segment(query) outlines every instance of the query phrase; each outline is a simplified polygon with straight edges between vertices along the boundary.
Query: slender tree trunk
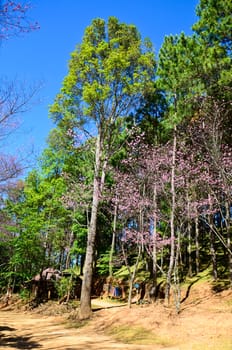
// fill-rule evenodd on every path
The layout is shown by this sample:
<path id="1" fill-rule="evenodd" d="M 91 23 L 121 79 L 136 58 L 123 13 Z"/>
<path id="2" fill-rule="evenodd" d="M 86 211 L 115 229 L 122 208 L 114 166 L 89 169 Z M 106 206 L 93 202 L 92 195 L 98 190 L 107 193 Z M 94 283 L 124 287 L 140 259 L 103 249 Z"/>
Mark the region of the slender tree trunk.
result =
<path id="1" fill-rule="evenodd" d="M 188 192 L 187 193 L 187 217 L 188 223 L 187 223 L 188 241 L 188 276 L 191 277 L 192 277 L 192 244 L 191 231 L 190 214 L 190 200 Z"/>
<path id="2" fill-rule="evenodd" d="M 213 276 L 214 281 L 216 281 L 218 276 L 217 275 L 217 260 L 215 246 L 215 238 L 214 234 L 212 230 L 210 230 L 210 248 L 211 258 L 212 264 Z"/>
<path id="3" fill-rule="evenodd" d="M 153 202 L 154 210 L 153 219 L 154 223 L 153 234 L 153 287 L 157 288 L 157 189 L 156 184 L 154 184 L 153 195 Z"/>
<path id="4" fill-rule="evenodd" d="M 232 287 L 232 253 L 231 255 L 232 247 L 232 228 L 230 227 L 227 234 L 227 246 L 229 251 L 228 253 L 228 257 L 229 273 L 229 277 L 231 289 Z"/>
<path id="5" fill-rule="evenodd" d="M 140 258 L 142 249 L 141 245 L 139 244 L 137 257 L 136 258 L 136 263 L 135 263 L 133 272 L 131 273 L 130 267 L 128 265 L 130 272 L 130 279 L 129 288 L 128 303 L 128 307 L 131 308 L 132 300 L 132 295 L 133 285 L 137 271 Z"/>
<path id="6" fill-rule="evenodd" d="M 226 202 L 226 206 L 227 218 L 226 222 L 227 232 L 227 243 L 226 245 L 228 257 L 228 277 L 230 282 L 230 286 L 232 289 L 232 219 L 230 216 L 230 206 L 228 202 Z"/>
<path id="7" fill-rule="evenodd" d="M 116 232 L 117 215 L 117 203 L 115 203 L 114 213 L 113 226 L 113 233 L 112 237 L 111 248 L 109 258 L 109 277 L 112 277 L 113 273 L 113 256 L 115 248 Z"/>
<path id="8" fill-rule="evenodd" d="M 199 274 L 200 270 L 200 253 L 199 236 L 199 220 L 197 215 L 195 218 L 195 236 L 196 252 L 196 273 Z"/>
<path id="9" fill-rule="evenodd" d="M 129 264 L 127 259 L 127 255 L 124 249 L 124 246 L 122 242 L 122 254 L 123 252 L 124 261 L 128 271 L 130 279 L 129 282 L 129 286 L 128 303 L 128 307 L 131 308 L 132 300 L 132 295 L 133 285 L 137 271 L 139 262 L 141 255 L 141 246 L 138 242 L 138 253 L 136 258 L 136 262 L 135 263 L 133 272 L 132 273 L 131 268 Z"/>
<path id="10" fill-rule="evenodd" d="M 217 259 L 215 245 L 215 235 L 213 230 L 211 228 L 210 231 L 210 250 L 211 256 L 213 277 L 214 281 L 216 281 L 218 277 L 217 270 Z M 211 214 L 210 213 L 209 221 L 209 226 L 210 228 L 213 227 L 213 219 Z M 210 194 L 208 195 L 209 199 L 209 203 L 211 203 L 211 201 Z M 211 206 L 210 204 L 210 208 L 211 209 Z M 210 212 L 212 211 L 210 210 Z"/>
<path id="11" fill-rule="evenodd" d="M 71 258 L 70 253 L 70 249 L 72 248 L 74 241 L 74 234 L 72 230 L 70 234 L 69 245 L 69 250 L 66 257 L 65 262 L 65 267 L 67 270 L 70 266 Z"/>
<path id="12" fill-rule="evenodd" d="M 180 240 L 181 242 L 180 234 L 180 230 L 178 230 L 178 239 L 176 251 L 175 255 L 174 270 L 174 290 L 175 288 L 174 295 L 176 311 L 178 313 L 180 312 L 181 298 L 180 279 L 179 272 L 180 248 Z"/>
<path id="13" fill-rule="evenodd" d="M 171 190 L 172 202 L 170 220 L 170 228 L 171 232 L 170 237 L 171 241 L 170 252 L 170 256 L 169 267 L 167 275 L 167 279 L 165 295 L 165 300 L 167 304 L 169 304 L 170 298 L 171 281 L 173 270 L 175 258 L 175 229 L 174 225 L 175 211 L 176 202 L 175 193 L 175 177 L 176 155 L 176 142 L 177 144 L 176 135 L 176 126 L 174 130 L 173 143 L 172 159 L 171 178 Z"/>
<path id="14" fill-rule="evenodd" d="M 96 140 L 95 163 L 95 167 L 93 187 L 93 195 L 91 213 L 90 223 L 88 231 L 87 247 L 86 252 L 85 260 L 83 277 L 81 293 L 79 315 L 79 319 L 86 319 L 90 318 L 92 313 L 91 306 L 91 292 L 93 272 L 94 253 L 96 232 L 97 218 L 100 194 L 100 189 L 102 186 L 100 179 L 101 156 L 102 150 L 101 136 L 100 132 Z"/>
<path id="15" fill-rule="evenodd" d="M 141 205 L 139 213 L 139 231 L 142 232 L 143 232 L 144 228 L 144 215 L 143 208 Z M 144 199 L 145 193 L 145 185 L 144 183 L 143 188 L 142 196 Z M 142 253 L 144 257 L 144 243 L 142 239 Z"/>
<path id="16" fill-rule="evenodd" d="M 73 282 L 73 275 L 71 275 L 69 281 L 68 289 L 67 292 L 67 296 L 66 301 L 68 304 L 69 301 L 72 288 Z"/>
<path id="17" fill-rule="evenodd" d="M 232 252 L 231 254 L 232 248 L 232 229 L 230 213 L 230 206 L 227 200 L 225 205 L 226 209 L 226 221 L 227 237 L 227 241 L 228 267 L 228 275 L 230 283 L 231 288 L 232 286 Z"/>

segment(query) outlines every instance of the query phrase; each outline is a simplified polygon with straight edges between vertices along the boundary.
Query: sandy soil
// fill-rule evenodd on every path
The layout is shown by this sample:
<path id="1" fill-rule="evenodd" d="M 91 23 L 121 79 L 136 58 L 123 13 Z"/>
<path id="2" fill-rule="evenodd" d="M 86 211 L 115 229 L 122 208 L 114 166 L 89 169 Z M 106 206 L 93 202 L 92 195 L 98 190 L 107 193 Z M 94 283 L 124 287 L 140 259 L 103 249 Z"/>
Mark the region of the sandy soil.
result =
<path id="1" fill-rule="evenodd" d="M 213 294 L 208 287 L 196 287 L 194 291 L 185 301 L 182 305 L 182 309 L 179 315 L 176 314 L 175 309 L 167 308 L 161 303 L 150 305 L 133 305 L 131 309 L 126 306 L 118 306 L 118 304 L 95 299 L 93 304 L 101 309 L 94 312 L 92 320 L 80 328 L 72 328 L 77 325 L 68 318 L 69 312 L 56 303 L 49 303 L 31 311 L 24 311 L 12 306 L 0 309 L 0 349 L 35 349 L 58 350 L 83 350 L 87 349 L 102 350 L 115 349 L 152 350 L 196 350 L 200 349 L 227 350 L 232 350 L 232 290 Z"/>

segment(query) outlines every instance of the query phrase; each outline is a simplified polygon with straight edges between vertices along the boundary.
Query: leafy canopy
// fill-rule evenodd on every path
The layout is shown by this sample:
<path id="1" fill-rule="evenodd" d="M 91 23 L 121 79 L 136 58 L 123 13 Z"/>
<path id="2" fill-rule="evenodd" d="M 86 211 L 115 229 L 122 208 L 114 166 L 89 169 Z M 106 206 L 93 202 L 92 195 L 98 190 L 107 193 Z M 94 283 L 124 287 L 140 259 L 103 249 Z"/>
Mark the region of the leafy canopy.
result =
<path id="1" fill-rule="evenodd" d="M 143 44 L 135 26 L 121 23 L 114 17 L 110 17 L 107 24 L 103 19 L 95 19 L 85 32 L 82 43 L 78 45 L 72 54 L 69 64 L 69 73 L 64 79 L 62 88 L 50 110 L 53 118 L 58 124 L 65 121 L 69 124 L 71 128 L 83 128 L 86 121 L 88 124 L 88 128 L 91 129 L 91 121 L 96 128 L 101 127 L 102 131 L 109 132 L 108 128 L 113 125 L 116 119 L 129 114 L 129 112 L 135 108 L 138 100 L 145 91 L 152 90 L 154 85 L 155 60 L 151 43 L 147 39 Z"/>

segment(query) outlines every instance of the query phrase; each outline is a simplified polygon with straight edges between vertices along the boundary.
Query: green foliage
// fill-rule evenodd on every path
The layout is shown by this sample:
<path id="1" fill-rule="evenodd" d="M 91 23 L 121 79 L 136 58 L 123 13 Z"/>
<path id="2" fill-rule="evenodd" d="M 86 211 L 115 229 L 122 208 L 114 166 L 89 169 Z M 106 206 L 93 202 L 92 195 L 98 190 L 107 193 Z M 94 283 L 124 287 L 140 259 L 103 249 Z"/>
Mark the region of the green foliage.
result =
<path id="1" fill-rule="evenodd" d="M 190 121 L 196 113 L 199 113 L 199 102 L 201 98 L 208 95 L 213 97 L 222 99 L 231 94 L 231 76 L 232 72 L 231 57 L 231 21 L 232 6 L 230 1 L 201 0 L 197 8 L 197 13 L 200 18 L 198 22 L 192 27 L 195 32 L 192 36 L 187 36 L 183 33 L 174 36 L 172 35 L 165 37 L 159 56 L 158 71 L 159 79 L 158 84 L 165 92 L 169 107 L 169 112 L 164 125 L 169 128 L 173 128 L 173 126 L 182 122 Z"/>
<path id="2" fill-rule="evenodd" d="M 73 281 L 72 276 L 70 277 L 62 277 L 56 284 L 56 286 L 59 298 L 61 298 L 70 293 L 73 287 Z"/>
<path id="3" fill-rule="evenodd" d="M 196 36 L 188 37 L 183 33 L 179 35 L 165 37 L 164 42 L 161 48 L 159 56 L 158 73 L 159 77 L 158 86 L 165 91 L 168 107 L 169 105 L 169 115 L 164 122 L 165 127 L 173 128 L 177 124 L 181 122 L 185 118 L 190 119 L 194 112 L 194 98 L 203 92 L 204 86 L 200 78 L 199 70 L 200 66 L 200 52 L 201 46 L 198 44 Z"/>
<path id="4" fill-rule="evenodd" d="M 16 237 L 13 242 L 13 254 L 9 262 L 10 270 L 14 272 L 14 277 L 20 278 L 22 282 L 30 279 L 37 273 L 38 269 L 41 265 L 40 265 L 43 260 L 43 250 L 42 243 L 38 236 L 28 232 L 24 232 Z"/>
<path id="5" fill-rule="evenodd" d="M 31 296 L 31 294 L 29 290 L 27 289 L 24 289 L 20 290 L 20 291 L 19 295 L 22 300 L 26 302 L 29 301 L 29 300 Z"/>
<path id="6" fill-rule="evenodd" d="M 61 92 L 57 96 L 54 103 L 50 109 L 51 115 L 58 125 L 70 123 L 72 129 L 76 127 L 83 129 L 85 121 L 89 124 L 92 119 L 97 127 L 101 126 L 104 135 L 111 137 L 109 131 L 118 117 L 125 116 L 136 107 L 139 98 L 146 91 L 153 91 L 153 84 L 155 76 L 155 63 L 154 56 L 151 44 L 147 40 L 144 44 L 142 50 L 142 42 L 139 34 L 135 26 L 121 23 L 114 17 L 110 17 L 107 24 L 103 19 L 95 19 L 92 23 L 86 30 L 82 42 L 71 55 L 71 59 L 69 65 L 69 73 L 64 80 Z"/>
<path id="7" fill-rule="evenodd" d="M 200 3 L 198 4 L 196 12 L 199 18 L 198 22 L 193 25 L 193 29 L 204 41 L 209 43 L 211 47 L 219 45 L 227 54 L 231 54 L 232 34 L 231 35 L 232 20 L 231 16 L 232 10 L 232 5 L 230 0 L 200 0 Z"/>
<path id="8" fill-rule="evenodd" d="M 107 22 L 99 18 L 95 19 L 85 31 L 82 43 L 78 45 L 71 55 L 68 74 L 64 79 L 62 87 L 50 109 L 50 113 L 57 126 L 49 134 L 48 145 L 39 160 L 40 169 L 31 172 L 24 182 L 20 181 L 14 186 L 10 185 L 1 199 L 0 222 L 0 287 L 6 286 L 9 282 L 19 286 L 49 265 L 62 269 L 72 266 L 77 259 L 85 256 L 88 236 L 93 209 L 97 208 L 96 235 L 91 241 L 96 253 L 91 255 L 95 260 L 89 265 L 96 266 L 96 273 L 102 276 L 109 275 L 109 254 L 113 230 L 112 225 L 115 202 L 113 169 L 119 169 L 126 174 L 136 174 L 138 181 L 143 181 L 144 197 L 127 219 L 137 215 L 135 221 L 147 231 L 148 227 L 146 220 L 152 209 L 152 187 L 157 180 L 157 200 L 159 215 L 159 235 L 163 238 L 169 238 L 170 194 L 171 188 L 167 170 L 168 164 L 163 164 L 163 171 L 155 178 L 143 172 L 154 174 L 163 154 L 147 167 L 152 160 L 145 157 L 144 147 L 156 145 L 158 152 L 159 146 L 170 142 L 170 132 L 177 126 L 178 136 L 177 149 L 180 153 L 184 144 L 207 143 L 208 147 L 202 147 L 197 157 L 210 163 L 209 170 L 227 179 L 228 189 L 231 184 L 231 176 L 228 163 L 224 172 L 219 172 L 220 163 L 215 166 L 222 147 L 231 145 L 231 20 L 232 5 L 230 0 L 201 0 L 197 9 L 199 20 L 193 26 L 194 35 L 188 36 L 183 33 L 165 37 L 159 55 L 158 66 L 155 59 L 152 45 L 148 39 L 143 42 L 135 26 L 122 23 L 114 17 L 110 17 Z M 185 274 L 188 269 L 189 251 L 193 262 L 197 251 L 195 236 L 196 224 L 191 221 L 190 236 L 186 233 L 189 219 L 183 212 L 185 208 L 186 182 L 177 189 L 176 202 L 180 197 L 182 201 L 175 211 L 175 228 L 180 237 L 180 251 L 176 259 L 181 259 L 181 273 Z M 120 235 L 126 225 L 123 214 L 118 214 L 116 226 L 116 240 L 114 277 L 129 280 L 128 268 L 123 266 L 119 243 Z M 204 268 L 209 265 L 210 249 L 210 231 L 199 223 L 200 267 Z M 225 277 L 229 256 L 216 238 L 213 245 L 216 250 L 220 277 Z M 63 296 L 71 291 L 77 271 L 69 268 L 70 277 L 61 279 L 57 285 L 59 296 Z M 168 245 L 156 252 L 160 277 L 169 265 L 170 250 Z M 145 264 L 152 260 L 151 253 L 143 250 L 137 276 L 144 281 L 151 271 L 146 271 Z M 200 133 L 200 123 L 215 134 L 204 133 L 204 139 L 194 139 L 194 133 Z M 132 245 L 128 250 L 128 261 L 132 272 L 136 253 Z M 131 140 L 137 142 L 142 133 L 146 144 L 131 151 Z M 219 228 L 214 232 L 222 234 L 223 239 L 231 239 L 231 232 L 225 228 Z M 198 196 L 193 187 L 187 192 L 193 202 Z M 175 176 L 181 182 L 186 170 L 179 169 Z M 126 160 L 132 155 L 136 160 L 130 168 Z M 97 193 L 99 200 L 96 206 L 92 206 L 93 195 Z M 171 157 L 171 151 L 166 148 L 166 163 Z M 99 141 L 99 159 L 95 153 L 97 141 Z M 218 288 L 224 288 L 227 284 L 219 282 Z M 190 136 L 186 131 L 190 126 L 193 132 Z M 97 191 L 93 192 L 93 183 L 97 183 Z M 176 164 L 186 160 L 177 157 Z M 139 164 L 139 156 L 143 154 L 142 164 Z M 202 186 L 198 192 L 209 191 Z M 190 154 L 185 153 L 183 157 L 188 158 Z M 219 152 L 213 154 L 213 147 Z M 128 192 L 132 199 L 134 192 Z"/>
<path id="9" fill-rule="evenodd" d="M 101 276 L 108 276 L 109 272 L 109 252 L 107 252 L 105 253 L 100 255 L 97 262 L 97 273 Z"/>

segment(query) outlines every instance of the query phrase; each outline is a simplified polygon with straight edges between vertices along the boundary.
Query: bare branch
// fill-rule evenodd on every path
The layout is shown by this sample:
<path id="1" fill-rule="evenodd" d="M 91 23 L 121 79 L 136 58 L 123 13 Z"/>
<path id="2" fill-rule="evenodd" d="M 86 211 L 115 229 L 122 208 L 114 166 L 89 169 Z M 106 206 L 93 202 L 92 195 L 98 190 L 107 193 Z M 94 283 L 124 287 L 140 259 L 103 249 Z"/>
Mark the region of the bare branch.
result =
<path id="1" fill-rule="evenodd" d="M 0 40 L 4 40 L 14 36 L 17 36 L 23 33 L 27 33 L 39 29 L 39 24 L 36 22 L 31 22 L 28 16 L 28 11 L 32 8 L 28 2 L 24 3 L 14 1 L 6 0 L 4 1 L 0 1 Z"/>
<path id="2" fill-rule="evenodd" d="M 0 140 L 1 140 L 7 137 L 18 128 L 21 124 L 20 118 L 21 114 L 26 112 L 33 106 L 31 105 L 35 103 L 34 98 L 36 94 L 37 94 L 41 87 L 41 83 L 30 87 L 24 82 L 20 82 L 16 80 L 10 82 L 3 78 L 0 82 Z"/>

